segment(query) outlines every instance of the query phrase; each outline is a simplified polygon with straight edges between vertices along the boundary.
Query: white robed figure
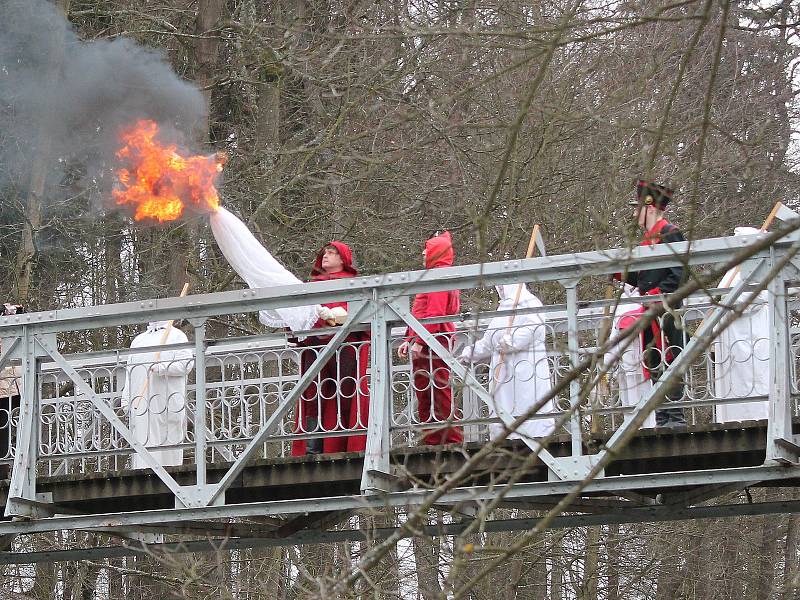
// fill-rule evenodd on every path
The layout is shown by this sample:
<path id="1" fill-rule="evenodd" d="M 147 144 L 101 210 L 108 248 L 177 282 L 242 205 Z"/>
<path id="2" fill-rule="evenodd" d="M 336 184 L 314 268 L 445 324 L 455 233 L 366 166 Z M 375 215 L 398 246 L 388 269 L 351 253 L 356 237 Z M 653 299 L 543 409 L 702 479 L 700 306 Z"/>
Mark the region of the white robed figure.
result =
<path id="1" fill-rule="evenodd" d="M 619 342 L 606 353 L 604 359 L 604 366 L 614 373 L 618 386 L 620 405 L 624 407 L 632 407 L 637 405 L 640 400 L 651 392 L 653 385 L 652 381 L 646 376 L 643 361 L 642 343 L 639 335 L 633 335 Z M 617 304 L 612 317 L 613 321 L 611 339 L 618 337 L 628 328 L 635 324 L 643 311 L 641 305 L 626 304 Z M 626 283 L 623 288 L 620 298 L 634 298 L 640 295 L 636 288 Z M 646 428 L 655 428 L 655 415 L 652 411 L 647 417 L 641 427 Z M 626 411 L 623 419 L 627 421 L 633 418 L 633 412 Z"/>
<path id="2" fill-rule="evenodd" d="M 168 321 L 149 322 L 146 331 L 136 336 L 132 342 L 131 348 L 159 347 L 163 349 L 131 354 L 128 358 L 122 395 L 123 404 L 127 404 L 129 415 L 129 425 L 135 440 L 149 449 L 157 462 L 163 466 L 183 464 L 183 452 L 182 448 L 157 449 L 161 446 L 181 444 L 186 441 L 187 425 L 187 411 L 186 394 L 187 376 L 194 366 L 191 349 L 170 350 L 170 345 L 188 343 L 185 332 L 170 326 Z M 147 468 L 146 462 L 136 453 L 131 464 L 134 469 Z M 169 327 L 169 332 L 163 337 Z"/>
<path id="3" fill-rule="evenodd" d="M 517 315 L 509 328 L 509 317 L 496 317 L 491 320 L 484 335 L 472 345 L 464 348 L 461 354 L 462 362 L 484 361 L 490 358 L 490 382 L 491 402 L 488 407 L 490 416 L 496 417 L 503 413 L 515 418 L 524 414 L 551 391 L 551 372 L 546 349 L 546 326 L 544 313 Z M 496 286 L 500 299 L 497 311 L 513 310 L 517 290 L 521 287 L 519 298 L 516 306 L 518 310 L 543 307 L 543 303 L 522 284 Z M 515 433 L 510 434 L 508 438 L 521 438 L 520 433 L 532 437 L 545 437 L 554 431 L 554 418 L 530 419 Z M 493 423 L 489 425 L 491 437 L 497 437 L 503 430 L 503 424 Z M 536 412 L 549 414 L 555 409 L 551 398 Z"/>
<path id="4" fill-rule="evenodd" d="M 769 394 L 769 360 L 770 352 L 768 304 L 768 293 L 764 291 L 757 296 L 743 313 L 721 333 L 714 345 L 714 390 L 716 399 L 730 399 Z M 768 400 L 716 405 L 715 421 L 719 423 L 768 419 Z M 718 287 L 735 287 L 741 280 L 739 269 L 731 269 L 722 279 Z M 760 234 L 761 230 L 751 227 L 735 227 L 734 236 Z M 743 295 L 742 299 L 748 299 L 748 295 Z"/>

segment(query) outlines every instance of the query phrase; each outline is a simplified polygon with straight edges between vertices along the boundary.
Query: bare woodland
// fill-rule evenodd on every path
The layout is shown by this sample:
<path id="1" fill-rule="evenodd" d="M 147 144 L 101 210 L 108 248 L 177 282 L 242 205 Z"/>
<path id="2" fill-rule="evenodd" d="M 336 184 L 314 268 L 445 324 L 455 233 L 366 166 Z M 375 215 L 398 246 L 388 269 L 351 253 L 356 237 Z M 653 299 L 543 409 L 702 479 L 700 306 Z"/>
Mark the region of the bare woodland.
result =
<path id="1" fill-rule="evenodd" d="M 459 264 L 522 256 L 533 224 L 541 224 L 550 254 L 621 246 L 634 240 L 627 206 L 636 177 L 651 177 L 677 188 L 671 219 L 692 239 L 730 234 L 736 225 L 759 225 L 776 200 L 796 208 L 800 187 L 798 124 L 799 8 L 789 0 L 755 3 L 728 0 L 491 2 L 434 0 L 273 0 L 55 0 L 84 41 L 127 37 L 164 52 L 176 73 L 202 90 L 209 112 L 187 132 L 202 153 L 224 150 L 229 156 L 220 187 L 223 205 L 244 218 L 261 241 L 293 272 L 304 278 L 317 248 L 334 237 L 352 245 L 362 274 L 419 268 L 422 241 L 437 229 L 452 230 Z M 594 527 L 540 532 L 481 579 L 480 570 L 520 538 L 521 532 L 417 538 L 400 542 L 363 573 L 357 563 L 374 549 L 371 543 L 351 543 L 4 568 L 1 598 L 239 598 L 467 598 L 721 600 L 744 598 L 786 600 L 800 597 L 800 524 L 796 515 Z M 16 139 L 2 124 L 15 117 L 13 107 L 0 104 L 0 145 L 26 152 L 24 168 L 0 160 L 0 298 L 36 309 L 82 306 L 175 295 L 188 277 L 194 294 L 242 287 L 216 248 L 202 216 L 163 226 L 135 223 L 111 204 L 102 184 L 44 134 L 36 141 Z M 56 35 L 49 43 L 49 76 L 56 82 L 68 53 Z M 400 524 L 406 516 L 390 512 L 352 516 L 365 527 Z M 211 334 L 259 329 L 255 319 L 210 323 Z M 486 293 L 465 294 L 465 310 L 489 308 Z M 794 497 L 795 490 L 758 490 L 774 499 Z M 536 290 L 545 301 L 558 302 L 556 288 Z M 430 524 L 450 523 L 454 516 L 440 513 Z"/>

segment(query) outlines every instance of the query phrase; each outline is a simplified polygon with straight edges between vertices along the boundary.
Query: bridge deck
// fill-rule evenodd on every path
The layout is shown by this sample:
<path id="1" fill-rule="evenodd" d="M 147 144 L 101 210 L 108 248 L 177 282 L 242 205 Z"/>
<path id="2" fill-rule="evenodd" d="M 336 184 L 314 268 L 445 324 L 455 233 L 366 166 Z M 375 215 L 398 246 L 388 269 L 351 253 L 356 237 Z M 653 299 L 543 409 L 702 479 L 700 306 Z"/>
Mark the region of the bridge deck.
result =
<path id="1" fill-rule="evenodd" d="M 766 423 L 749 421 L 734 426 L 719 424 L 689 426 L 679 430 L 645 429 L 638 434 L 606 472 L 606 476 L 655 474 L 712 469 L 727 469 L 762 465 L 765 455 Z M 363 469 L 363 453 L 341 453 L 328 455 L 263 459 L 252 461 L 230 486 L 226 494 L 226 504 L 233 504 L 358 495 Z M 40 478 L 36 485 L 40 492 L 51 493 L 56 511 L 92 514 L 175 508 L 174 496 L 163 482 L 148 470 L 124 470 L 76 476 L 67 475 Z M 395 449 L 392 453 L 393 464 L 399 477 L 397 490 L 412 487 L 411 481 L 432 486 L 454 472 L 482 446 L 478 442 L 462 446 L 426 446 Z M 474 476 L 462 485 L 486 485 L 503 482 L 504 474 L 526 468 L 521 482 L 547 482 L 547 468 L 538 458 L 532 467 L 525 468 L 523 463 L 531 450 L 520 440 L 508 442 L 477 469 Z M 548 450 L 556 457 L 570 455 L 570 436 L 559 436 L 548 445 Z M 194 466 L 167 468 L 179 483 L 190 485 L 195 475 Z M 219 481 L 229 467 L 229 463 L 208 464 L 209 484 Z M 584 449 L 590 453 L 606 441 L 609 435 L 591 437 L 592 446 Z M 0 481 L 0 504 L 5 505 L 9 484 Z M 663 487 L 634 490 L 652 496 L 664 491 Z M 796 421 L 793 428 L 800 431 L 800 422 Z"/>

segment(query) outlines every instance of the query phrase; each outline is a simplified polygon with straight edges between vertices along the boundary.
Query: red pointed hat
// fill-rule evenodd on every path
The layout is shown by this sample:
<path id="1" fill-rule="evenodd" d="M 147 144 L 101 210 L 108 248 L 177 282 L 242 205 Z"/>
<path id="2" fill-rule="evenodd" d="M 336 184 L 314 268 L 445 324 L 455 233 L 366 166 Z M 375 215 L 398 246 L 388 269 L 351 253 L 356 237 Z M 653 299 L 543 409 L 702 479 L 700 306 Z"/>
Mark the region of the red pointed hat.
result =
<path id="1" fill-rule="evenodd" d="M 426 268 L 445 267 L 453 265 L 455 256 L 450 231 L 445 231 L 434 236 L 425 242 L 425 264 Z"/>

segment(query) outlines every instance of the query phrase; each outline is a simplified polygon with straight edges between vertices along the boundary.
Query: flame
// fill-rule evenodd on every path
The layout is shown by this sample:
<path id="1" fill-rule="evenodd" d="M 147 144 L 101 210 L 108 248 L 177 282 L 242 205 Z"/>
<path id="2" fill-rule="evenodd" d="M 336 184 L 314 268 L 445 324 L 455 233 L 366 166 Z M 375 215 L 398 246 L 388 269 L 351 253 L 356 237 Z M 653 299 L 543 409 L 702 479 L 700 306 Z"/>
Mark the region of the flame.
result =
<path id="1" fill-rule="evenodd" d="M 164 145 L 156 139 L 159 132 L 158 124 L 151 120 L 140 120 L 133 125 L 122 130 L 120 137 L 123 147 L 115 153 L 125 166 L 117 170 L 117 185 L 112 194 L 117 204 L 131 207 L 135 210 L 134 219 L 138 221 L 150 219 L 162 222 L 171 221 L 180 218 L 187 207 L 204 212 L 215 212 L 219 207 L 219 195 L 213 183 L 222 170 L 226 159 L 225 154 L 184 156 L 179 153 L 176 145 Z"/>

